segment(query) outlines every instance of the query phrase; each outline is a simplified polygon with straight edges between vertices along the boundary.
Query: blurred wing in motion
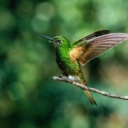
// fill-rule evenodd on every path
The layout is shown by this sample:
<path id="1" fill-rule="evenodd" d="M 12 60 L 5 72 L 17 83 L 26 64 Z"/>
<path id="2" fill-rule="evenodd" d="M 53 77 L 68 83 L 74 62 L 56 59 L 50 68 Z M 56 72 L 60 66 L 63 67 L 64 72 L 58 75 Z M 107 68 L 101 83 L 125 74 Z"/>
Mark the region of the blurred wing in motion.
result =
<path id="1" fill-rule="evenodd" d="M 79 61 L 79 63 L 83 65 L 87 63 L 89 61 L 93 59 L 102 54 L 111 48 L 119 44 L 128 39 L 128 34 L 124 33 L 112 33 L 110 34 L 106 34 L 102 36 L 99 36 L 95 38 L 88 38 L 89 36 L 83 38 L 83 41 L 76 46 L 76 47 L 74 46 L 73 50 L 70 51 L 70 57 L 75 57 L 72 59 L 76 60 L 75 59 Z M 79 55 L 75 56 L 74 51 L 76 50 L 77 52 L 79 48 Z"/>

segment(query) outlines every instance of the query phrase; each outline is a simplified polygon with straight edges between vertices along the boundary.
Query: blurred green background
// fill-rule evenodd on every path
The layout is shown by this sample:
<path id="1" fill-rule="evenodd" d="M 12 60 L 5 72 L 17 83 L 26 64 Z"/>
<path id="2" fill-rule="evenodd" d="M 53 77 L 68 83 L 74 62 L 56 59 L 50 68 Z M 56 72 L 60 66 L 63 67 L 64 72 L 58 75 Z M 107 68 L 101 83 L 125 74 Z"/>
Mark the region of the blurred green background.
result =
<path id="1" fill-rule="evenodd" d="M 0 128 L 104 128 L 127 128 L 128 122 L 128 101 L 113 99 L 94 93 L 92 94 L 97 102 L 98 106 L 92 106 L 82 91 L 78 88 L 70 84 L 53 80 L 52 77 L 56 75 L 60 75 L 60 71 L 56 65 L 53 45 L 39 35 L 44 34 L 52 37 L 57 35 L 61 35 L 67 37 L 72 42 L 85 36 L 86 35 L 98 30 L 107 29 L 111 30 L 113 32 L 124 32 L 128 33 L 128 1 L 124 0 L 46 0 L 1 0 L 0 3 Z M 90 62 L 83 68 L 88 85 L 108 92 L 123 95 L 128 95 L 128 41 L 127 41 L 117 47 L 110 50 L 98 58 Z"/>

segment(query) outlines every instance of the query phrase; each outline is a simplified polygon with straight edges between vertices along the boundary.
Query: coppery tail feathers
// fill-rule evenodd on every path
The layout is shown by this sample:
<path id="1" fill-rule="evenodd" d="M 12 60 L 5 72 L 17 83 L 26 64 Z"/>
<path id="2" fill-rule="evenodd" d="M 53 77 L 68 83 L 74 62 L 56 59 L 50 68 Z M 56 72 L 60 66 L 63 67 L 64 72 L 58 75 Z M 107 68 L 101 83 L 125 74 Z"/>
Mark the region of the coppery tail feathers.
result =
<path id="1" fill-rule="evenodd" d="M 97 105 L 93 97 L 89 91 L 87 90 L 83 90 L 86 95 L 88 98 L 91 104 L 94 105 L 94 104 Z"/>
<path id="2" fill-rule="evenodd" d="M 96 102 L 93 97 L 91 93 L 89 92 L 91 91 L 85 90 L 83 88 L 84 93 L 85 93 L 89 100 L 92 105 L 97 105 Z M 81 84 L 85 85 L 86 87 L 87 85 L 82 72 L 78 74 L 80 75 L 79 76 Z"/>

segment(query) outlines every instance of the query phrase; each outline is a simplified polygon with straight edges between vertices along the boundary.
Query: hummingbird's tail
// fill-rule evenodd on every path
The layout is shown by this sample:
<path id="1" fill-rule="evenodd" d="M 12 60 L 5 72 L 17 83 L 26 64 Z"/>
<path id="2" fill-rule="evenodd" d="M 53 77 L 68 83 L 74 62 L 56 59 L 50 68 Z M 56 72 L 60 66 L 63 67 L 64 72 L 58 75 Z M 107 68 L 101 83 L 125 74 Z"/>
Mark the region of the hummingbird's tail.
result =
<path id="1" fill-rule="evenodd" d="M 84 92 L 88 98 L 91 104 L 94 105 L 94 104 L 97 105 L 91 93 L 90 92 L 90 91 L 83 89 Z M 86 86 L 87 86 L 87 85 L 82 72 L 81 73 L 80 71 L 79 76 L 81 83 L 82 84 Z"/>
<path id="2" fill-rule="evenodd" d="M 94 104 L 97 105 L 93 97 L 89 91 L 87 90 L 83 90 L 86 95 L 88 98 L 91 104 L 94 105 Z"/>

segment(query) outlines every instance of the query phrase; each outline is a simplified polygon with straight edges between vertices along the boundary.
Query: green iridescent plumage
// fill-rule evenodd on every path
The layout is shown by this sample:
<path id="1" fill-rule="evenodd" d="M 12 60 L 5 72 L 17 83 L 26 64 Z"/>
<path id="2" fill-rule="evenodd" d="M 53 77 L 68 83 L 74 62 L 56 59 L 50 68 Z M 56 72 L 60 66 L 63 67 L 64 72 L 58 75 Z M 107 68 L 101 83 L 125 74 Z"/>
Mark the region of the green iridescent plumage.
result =
<path id="1" fill-rule="evenodd" d="M 78 73 L 79 68 L 79 64 L 76 62 L 75 64 L 71 62 L 69 55 L 70 53 L 68 52 L 72 49 L 71 48 L 70 44 L 67 39 L 60 36 L 55 36 L 57 37 L 52 38 L 56 40 L 54 44 L 56 56 L 56 61 L 58 65 L 61 70 L 63 75 L 68 76 L 69 74 L 72 75 L 76 74 L 76 70 Z M 57 41 L 58 38 L 61 42 Z"/>

